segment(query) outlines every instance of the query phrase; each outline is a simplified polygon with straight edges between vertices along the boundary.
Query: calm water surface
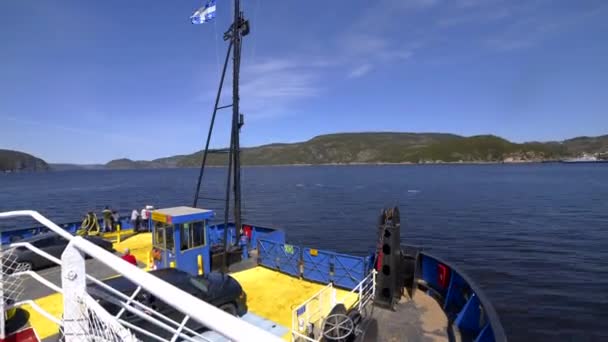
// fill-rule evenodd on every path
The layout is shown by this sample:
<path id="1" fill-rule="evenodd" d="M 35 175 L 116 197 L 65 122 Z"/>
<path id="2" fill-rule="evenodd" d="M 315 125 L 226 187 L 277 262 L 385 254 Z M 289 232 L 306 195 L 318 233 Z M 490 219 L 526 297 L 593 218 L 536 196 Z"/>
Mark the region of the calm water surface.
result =
<path id="1" fill-rule="evenodd" d="M 403 242 L 421 246 L 461 267 L 487 292 L 498 312 L 510 340 L 574 340 L 579 341 L 608 340 L 608 176 L 608 164 L 600 165 L 507 165 L 300 167 L 256 167 L 243 169 L 244 213 L 247 221 L 285 229 L 292 243 L 352 253 L 365 253 L 375 242 L 377 215 L 382 207 L 399 205 L 405 224 L 402 230 Z M 197 170 L 192 169 L 165 170 L 79 171 L 0 175 L 0 210 L 35 209 L 57 222 L 78 220 L 84 212 L 109 205 L 125 214 L 145 204 L 160 206 L 191 205 Z M 216 168 L 208 170 L 206 193 L 211 197 L 221 197 L 225 170 Z M 14 224 L 3 220 L 0 227 L 11 228 Z M 218 209 L 218 203 L 209 202 L 202 205 Z"/>

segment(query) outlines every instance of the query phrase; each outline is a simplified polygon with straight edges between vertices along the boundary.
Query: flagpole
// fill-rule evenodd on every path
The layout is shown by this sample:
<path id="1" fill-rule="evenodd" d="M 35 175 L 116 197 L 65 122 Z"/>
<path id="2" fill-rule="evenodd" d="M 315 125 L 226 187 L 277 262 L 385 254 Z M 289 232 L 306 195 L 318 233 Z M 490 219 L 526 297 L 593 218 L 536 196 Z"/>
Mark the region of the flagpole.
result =
<path id="1" fill-rule="evenodd" d="M 227 272 L 228 268 L 227 255 L 232 244 L 229 240 L 228 225 L 230 214 L 230 200 L 231 192 L 234 191 L 234 207 L 233 211 L 236 233 L 240 233 L 242 227 L 241 216 L 241 171 L 240 148 L 240 129 L 243 124 L 243 115 L 239 113 L 240 108 L 239 85 L 242 38 L 249 34 L 249 22 L 244 19 L 243 13 L 240 8 L 240 0 L 234 0 L 233 22 L 229 29 L 224 33 L 224 41 L 230 41 L 223 68 L 209 131 L 207 137 L 194 199 L 194 207 L 196 207 L 199 199 L 204 199 L 200 195 L 202 179 L 209 152 L 209 146 L 216 115 L 218 109 L 232 107 L 232 123 L 231 128 L 227 178 L 225 191 L 224 230 L 224 252 L 222 258 L 222 271 Z M 233 77 L 233 85 L 232 104 L 218 107 L 227 66 L 232 51 Z M 215 19 L 216 0 L 210 0 L 205 6 L 200 8 L 190 17 L 193 24 L 201 24 Z M 212 198 L 205 198 L 209 200 L 215 200 Z"/>
<path id="2" fill-rule="evenodd" d="M 240 0 L 234 0 L 234 16 L 231 35 L 231 44 L 233 47 L 233 84 L 232 115 L 231 138 L 229 155 L 228 176 L 225 201 L 224 224 L 224 251 L 222 259 L 222 271 L 228 273 L 228 262 L 227 258 L 230 246 L 228 230 L 228 225 L 230 198 L 229 197 L 231 181 L 231 174 L 233 178 L 234 202 L 233 215 L 234 213 L 235 235 L 241 231 L 241 186 L 240 175 L 241 171 L 240 160 L 240 139 L 239 135 L 241 126 L 239 108 L 239 87 L 240 65 L 242 35 L 245 23 L 240 10 Z"/>

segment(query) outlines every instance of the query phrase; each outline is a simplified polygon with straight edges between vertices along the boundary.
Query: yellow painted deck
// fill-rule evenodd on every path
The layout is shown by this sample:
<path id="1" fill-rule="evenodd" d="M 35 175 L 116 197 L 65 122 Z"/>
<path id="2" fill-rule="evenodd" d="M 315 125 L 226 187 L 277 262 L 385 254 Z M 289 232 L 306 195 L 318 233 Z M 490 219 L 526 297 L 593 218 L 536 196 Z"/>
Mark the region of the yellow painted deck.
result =
<path id="1" fill-rule="evenodd" d="M 320 284 L 311 282 L 261 267 L 254 267 L 254 268 L 231 274 L 235 279 L 237 279 L 247 294 L 247 303 L 249 310 L 257 315 L 275 322 L 285 327 L 291 331 L 292 325 L 292 313 L 294 309 L 317 293 L 327 285 Z M 336 299 L 338 303 L 343 301 L 348 309 L 356 300 L 356 295 L 344 290 L 336 289 Z M 283 337 L 290 340 L 290 333 Z"/>
<path id="2" fill-rule="evenodd" d="M 40 314 L 29 305 L 27 305 L 22 308 L 30 314 L 30 325 L 34 328 L 40 339 L 44 339 L 59 333 L 59 326 Z M 36 304 L 55 317 L 61 319 L 63 311 L 63 297 L 59 292 L 51 295 L 33 300 Z"/>
<path id="3" fill-rule="evenodd" d="M 152 246 L 152 237 L 151 233 L 141 233 L 113 245 L 114 249 L 118 252 L 122 253 L 127 248 L 129 248 L 138 261 L 146 265 L 146 270 L 148 267 L 149 256 Z M 59 327 L 54 323 L 41 315 L 28 305 L 23 308 L 30 313 L 30 324 L 36 331 L 41 340 L 59 333 Z M 46 311 L 50 313 L 57 318 L 61 318 L 63 306 L 62 294 L 56 293 L 51 295 L 35 299 L 33 301 Z M 115 233 L 107 233 L 110 234 L 117 234 Z"/>
<path id="4" fill-rule="evenodd" d="M 132 236 L 125 240 L 124 240 L 119 243 L 114 243 L 113 247 L 118 253 L 123 253 L 126 248 L 129 248 L 132 255 L 134 255 L 138 262 L 141 262 L 145 264 L 147 269 L 150 265 L 149 264 L 150 254 L 152 247 L 152 233 L 139 233 L 139 234 Z"/>
<path id="5" fill-rule="evenodd" d="M 127 238 L 135 233 L 133 229 L 124 229 L 126 230 L 122 230 L 119 232 L 115 232 L 117 231 L 112 232 L 102 233 L 101 236 L 102 237 L 113 242 L 117 242 L 118 239 L 123 240 Z"/>
<path id="6" fill-rule="evenodd" d="M 269 320 L 273 321 L 290 330 L 282 337 L 287 340 L 291 340 L 292 316 L 293 310 L 326 286 L 294 277 L 259 266 L 231 274 L 240 283 L 247 294 L 247 304 L 250 312 Z M 149 257 L 152 246 L 152 233 L 140 233 L 114 245 L 114 249 L 121 253 L 128 247 L 138 261 L 148 266 Z M 39 314 L 29 306 L 24 308 L 30 313 L 30 323 L 38 333 L 41 339 L 54 335 L 58 333 L 58 326 Z M 35 302 L 45 310 L 57 317 L 61 317 L 63 304 L 61 294 L 55 294 L 36 299 Z M 358 300 L 356 294 L 336 288 L 336 302 L 343 302 L 348 309 Z"/>

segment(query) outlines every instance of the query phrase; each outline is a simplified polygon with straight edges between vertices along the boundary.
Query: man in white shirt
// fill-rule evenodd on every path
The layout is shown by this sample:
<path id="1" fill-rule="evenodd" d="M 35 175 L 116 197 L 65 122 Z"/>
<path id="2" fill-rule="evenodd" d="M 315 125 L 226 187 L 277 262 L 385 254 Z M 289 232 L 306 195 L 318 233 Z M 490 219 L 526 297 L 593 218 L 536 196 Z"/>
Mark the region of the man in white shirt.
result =
<path id="1" fill-rule="evenodd" d="M 141 219 L 142 225 L 145 230 L 149 230 L 149 220 L 151 211 L 153 208 L 153 206 L 147 205 L 146 207 L 141 210 Z"/>
<path id="2" fill-rule="evenodd" d="M 134 209 L 131 214 L 131 223 L 135 232 L 139 231 L 140 228 L 139 213 L 136 209 Z"/>

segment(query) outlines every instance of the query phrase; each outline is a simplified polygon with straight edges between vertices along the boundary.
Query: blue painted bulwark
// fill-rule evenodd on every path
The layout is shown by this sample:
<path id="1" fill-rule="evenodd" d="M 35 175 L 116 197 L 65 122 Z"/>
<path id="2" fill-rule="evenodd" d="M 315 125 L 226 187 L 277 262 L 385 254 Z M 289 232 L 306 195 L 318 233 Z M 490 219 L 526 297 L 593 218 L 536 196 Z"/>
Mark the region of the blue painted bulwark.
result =
<path id="1" fill-rule="evenodd" d="M 251 248 L 257 247 L 257 239 L 261 238 L 281 243 L 285 243 L 286 240 L 284 231 L 278 229 L 265 227 L 253 226 L 249 225 L 252 227 L 252 237 L 250 243 Z M 12 242 L 31 237 L 37 234 L 48 232 L 47 228 L 42 226 L 26 228 L 0 232 L 1 244 L 8 244 Z M 223 232 L 224 224 L 208 225 L 208 244 L 215 245 L 223 244 Z M 58 225 L 70 233 L 75 234 L 78 229 L 80 229 L 82 222 L 79 221 L 60 224 Z M 172 223 L 177 224 L 204 217 L 209 217 L 213 215 L 206 214 L 202 216 L 187 216 L 172 218 Z M 229 235 L 233 244 L 237 244 L 238 238 L 234 223 L 228 223 Z M 133 227 L 130 220 L 127 218 L 120 219 L 120 225 L 122 230 L 132 229 Z M 103 224 L 103 220 L 99 218 L 98 222 L 101 228 Z M 151 231 L 151 226 L 147 229 Z"/>
<path id="2" fill-rule="evenodd" d="M 216 225 L 212 225 L 208 227 L 209 244 L 213 245 L 223 245 L 224 235 L 224 224 L 218 224 Z M 236 232 L 235 225 L 229 222 L 228 227 L 228 234 L 230 243 L 233 245 L 237 244 L 237 240 L 238 241 Z"/>
<path id="3" fill-rule="evenodd" d="M 259 264 L 271 269 L 280 270 L 280 266 L 278 263 L 278 258 L 276 257 L 277 253 L 276 249 L 279 249 L 278 244 L 272 241 L 262 240 L 264 239 L 258 239 L 258 264 Z"/>
<path id="4" fill-rule="evenodd" d="M 302 258 L 303 264 L 303 278 L 312 281 L 326 284 L 331 281 L 330 270 L 330 265 L 333 258 L 333 254 L 328 252 L 315 250 L 310 248 L 303 248 Z"/>
<path id="5" fill-rule="evenodd" d="M 457 268 L 436 257 L 424 252 L 419 252 L 417 262 L 416 278 L 423 280 L 430 293 L 435 295 L 447 316 L 461 332 L 462 341 L 507 341 L 503 328 L 491 303 L 473 281 Z M 441 277 L 449 277 L 443 280 L 444 285 L 447 281 L 447 286 L 442 286 Z"/>
<path id="6" fill-rule="evenodd" d="M 272 228 L 263 227 L 247 225 L 252 228 L 252 233 L 250 245 L 253 249 L 257 248 L 257 243 L 258 239 L 263 239 L 280 243 L 285 243 L 285 235 L 284 231 Z M 208 226 L 209 240 L 210 245 L 223 245 L 224 224 L 219 224 Z M 228 223 L 229 234 L 229 238 L 232 244 L 236 244 L 239 239 L 240 232 L 237 234 L 234 223 Z"/>
<path id="7" fill-rule="evenodd" d="M 29 238 L 37 234 L 49 232 L 48 228 L 41 226 L 25 228 L 0 232 L 0 238 L 1 244 L 5 245 L 25 238 Z M 81 228 L 82 222 L 79 221 L 75 222 L 70 222 L 57 225 L 72 234 L 75 234 L 77 230 Z M 129 219 L 121 219 L 120 221 L 121 229 L 123 230 L 132 229 L 133 227 Z M 98 218 L 99 227 L 103 227 L 103 220 Z"/>
<path id="8" fill-rule="evenodd" d="M 281 230 L 277 230 L 268 228 L 257 227 L 253 227 L 252 240 L 252 244 L 255 245 L 257 239 L 263 239 L 271 241 L 274 241 L 278 243 L 285 243 L 286 239 L 285 232 Z"/>
<path id="9" fill-rule="evenodd" d="M 337 287 L 351 290 L 359 284 L 371 270 L 367 262 L 368 258 L 336 253 L 328 251 L 305 248 L 273 241 L 262 239 L 258 239 L 258 264 L 285 273 L 295 276 L 300 276 L 307 280 L 324 284 L 332 283 Z"/>
<path id="10" fill-rule="evenodd" d="M 476 294 L 472 294 L 463 308 L 458 314 L 454 323 L 461 330 L 466 330 L 475 333 L 480 333 L 480 318 L 481 313 L 479 300 Z"/>
<path id="11" fill-rule="evenodd" d="M 486 324 L 481 331 L 477 337 L 474 342 L 491 342 L 495 341 L 491 325 L 487 322 Z"/>
<path id="12" fill-rule="evenodd" d="M 365 277 L 367 275 L 366 270 L 366 258 L 343 254 L 339 254 L 335 253 L 333 262 L 334 268 L 333 276 L 331 277 L 334 284 L 339 287 L 351 289 L 355 288 Z"/>
<path id="13" fill-rule="evenodd" d="M 296 276 L 300 276 L 299 264 L 301 257 L 301 251 L 299 247 L 279 243 L 274 241 L 259 239 L 258 242 L 258 263 L 266 267 L 285 273 Z"/>
<path id="14" fill-rule="evenodd" d="M 457 273 L 452 272 L 448 289 L 447 294 L 444 301 L 443 308 L 445 312 L 452 313 L 456 313 L 460 311 L 462 307 L 466 304 L 466 299 L 463 295 L 463 293 L 467 293 L 471 292 L 471 291 L 468 285 L 461 276 Z"/>
<path id="15" fill-rule="evenodd" d="M 279 245 L 278 252 L 278 262 L 281 266 L 280 271 L 294 276 L 300 276 L 300 271 L 299 266 L 301 258 L 301 251 L 300 247 L 291 245 L 273 242 Z"/>

